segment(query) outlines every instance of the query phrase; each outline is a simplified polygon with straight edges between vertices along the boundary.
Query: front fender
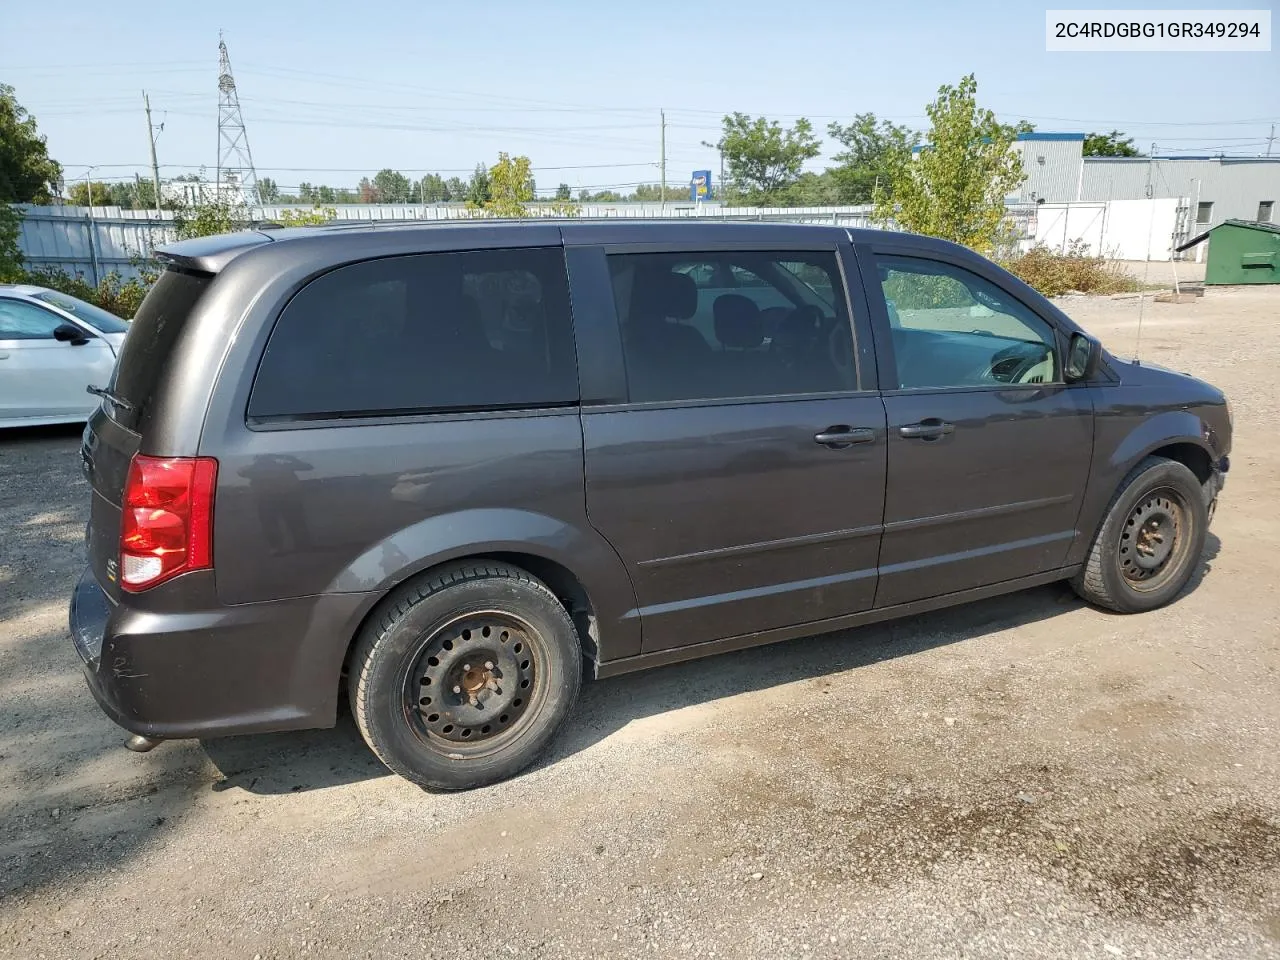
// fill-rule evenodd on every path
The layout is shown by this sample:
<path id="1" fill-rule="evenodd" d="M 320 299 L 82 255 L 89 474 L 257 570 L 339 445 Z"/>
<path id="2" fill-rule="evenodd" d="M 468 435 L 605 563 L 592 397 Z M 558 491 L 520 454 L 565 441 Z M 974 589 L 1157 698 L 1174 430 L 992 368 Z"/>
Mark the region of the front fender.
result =
<path id="1" fill-rule="evenodd" d="M 1176 444 L 1191 444 L 1205 451 L 1212 460 L 1217 460 L 1223 453 L 1215 448 L 1216 436 L 1210 424 L 1194 406 L 1179 405 L 1153 409 L 1153 405 L 1131 402 L 1135 397 L 1123 395 L 1124 388 L 1106 388 L 1095 401 L 1095 440 L 1092 467 L 1077 522 L 1076 534 L 1066 557 L 1067 566 L 1083 563 L 1107 508 L 1124 477 L 1146 456 L 1159 449 Z"/>
<path id="2" fill-rule="evenodd" d="M 1123 435 L 1119 442 L 1113 445 L 1105 466 L 1108 473 L 1117 473 L 1116 483 L 1149 453 L 1162 447 L 1178 443 L 1189 443 L 1204 449 L 1212 461 L 1218 458 L 1218 454 L 1211 445 L 1212 429 L 1198 414 L 1190 410 L 1168 411 L 1140 420 Z M 1105 432 L 1105 424 L 1100 424 L 1101 432 Z"/>
<path id="3" fill-rule="evenodd" d="M 410 577 L 443 563 L 471 556 L 499 553 L 526 553 L 567 569 L 584 587 L 599 622 L 601 660 L 629 656 L 640 653 L 640 622 L 623 616 L 638 605 L 628 573 L 612 547 L 593 528 L 584 528 L 541 513 L 509 508 L 478 508 L 436 515 L 402 529 L 365 550 L 334 578 L 325 593 L 364 593 L 378 599 Z"/>

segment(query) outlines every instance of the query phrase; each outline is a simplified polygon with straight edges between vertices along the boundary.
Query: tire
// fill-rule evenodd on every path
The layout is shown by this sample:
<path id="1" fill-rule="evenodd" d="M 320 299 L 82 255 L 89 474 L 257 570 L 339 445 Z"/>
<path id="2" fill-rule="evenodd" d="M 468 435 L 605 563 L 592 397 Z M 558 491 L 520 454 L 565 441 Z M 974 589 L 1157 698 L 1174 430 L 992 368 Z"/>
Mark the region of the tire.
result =
<path id="1" fill-rule="evenodd" d="M 367 744 L 389 769 L 415 783 L 433 790 L 462 790 L 499 782 L 527 768 L 550 743 L 576 700 L 581 680 L 582 658 L 578 634 L 562 604 L 542 582 L 517 567 L 498 562 L 478 561 L 452 564 L 417 577 L 395 590 L 359 635 L 350 664 L 349 696 L 353 715 Z"/>
<path id="2" fill-rule="evenodd" d="M 1182 463 L 1150 455 L 1134 467 L 1121 483 L 1106 512 L 1082 569 L 1070 582 L 1077 593 L 1092 604 L 1120 613 L 1145 612 L 1168 604 L 1183 590 L 1199 563 L 1209 522 L 1202 487 L 1194 474 Z"/>

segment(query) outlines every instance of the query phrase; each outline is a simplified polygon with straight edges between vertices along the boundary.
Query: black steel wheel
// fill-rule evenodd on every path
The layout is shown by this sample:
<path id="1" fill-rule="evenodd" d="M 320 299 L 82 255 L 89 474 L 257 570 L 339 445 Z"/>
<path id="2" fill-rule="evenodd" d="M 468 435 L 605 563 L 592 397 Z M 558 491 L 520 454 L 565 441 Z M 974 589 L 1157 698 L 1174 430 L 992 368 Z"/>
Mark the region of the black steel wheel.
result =
<path id="1" fill-rule="evenodd" d="M 429 789 L 465 789 L 500 781 L 527 767 L 552 740 L 575 700 L 581 679 L 581 651 L 578 636 L 565 608 L 543 583 L 519 568 L 500 562 L 456 563 L 421 576 L 392 592 L 362 632 L 351 657 L 349 692 L 353 714 L 368 745 L 391 770 Z"/>
<path id="2" fill-rule="evenodd" d="M 1172 488 L 1162 488 L 1153 491 L 1134 506 L 1120 533 L 1117 549 L 1117 557 L 1122 574 L 1132 589 L 1146 592 L 1157 590 L 1171 577 L 1180 572 L 1189 539 L 1181 534 L 1187 524 L 1188 509 L 1181 493 Z"/>
<path id="3" fill-rule="evenodd" d="M 1202 554 L 1208 523 L 1207 507 L 1202 486 L 1190 469 L 1180 462 L 1152 456 L 1144 459 L 1125 477 L 1107 509 L 1081 571 L 1072 580 L 1073 588 L 1087 601 L 1118 612 L 1141 612 L 1162 606 L 1173 600 L 1187 585 Z"/>
<path id="4" fill-rule="evenodd" d="M 545 697 L 545 685 L 538 684 L 539 661 L 547 658 L 546 641 L 533 626 L 515 614 L 495 610 L 460 616 L 426 637 L 418 656 L 405 675 L 404 696 L 407 719 L 421 737 L 445 741 L 451 750 L 475 756 L 497 749 L 521 734 L 529 717 L 537 715 L 537 699 Z"/>

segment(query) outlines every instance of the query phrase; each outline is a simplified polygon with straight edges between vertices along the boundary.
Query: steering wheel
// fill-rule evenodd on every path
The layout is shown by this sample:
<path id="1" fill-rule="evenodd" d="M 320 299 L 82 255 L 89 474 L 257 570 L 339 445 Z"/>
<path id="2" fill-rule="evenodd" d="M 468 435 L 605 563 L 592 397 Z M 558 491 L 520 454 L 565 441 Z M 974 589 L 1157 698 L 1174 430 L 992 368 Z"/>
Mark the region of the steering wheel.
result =
<path id="1" fill-rule="evenodd" d="M 1008 348 L 995 354 L 990 361 L 969 377 L 979 383 L 1000 383 L 1011 384 L 1042 383 L 1053 378 L 1052 354 L 1040 344 L 1028 344 Z"/>

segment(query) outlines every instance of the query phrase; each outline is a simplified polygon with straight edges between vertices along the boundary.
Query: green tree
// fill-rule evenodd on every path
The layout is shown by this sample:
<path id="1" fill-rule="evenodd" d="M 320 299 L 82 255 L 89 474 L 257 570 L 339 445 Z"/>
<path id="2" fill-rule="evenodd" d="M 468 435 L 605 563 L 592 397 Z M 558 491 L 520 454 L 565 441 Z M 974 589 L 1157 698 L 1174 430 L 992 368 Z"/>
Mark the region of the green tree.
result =
<path id="1" fill-rule="evenodd" d="M 558 185 L 553 199 L 559 201 L 570 201 L 572 197 L 571 189 L 568 184 L 563 182 Z"/>
<path id="2" fill-rule="evenodd" d="M 285 226 L 316 226 L 323 225 L 335 219 L 337 211 L 332 208 L 325 208 L 317 205 L 310 210 L 281 210 L 275 220 Z"/>
<path id="3" fill-rule="evenodd" d="M 260 199 L 263 203 L 270 204 L 279 202 L 281 197 L 281 192 L 277 183 L 271 178 L 263 177 L 258 179 L 258 190 Z"/>
<path id="4" fill-rule="evenodd" d="M 875 214 L 880 221 L 894 220 L 906 230 L 952 240 L 984 253 L 994 252 L 1005 216 L 1005 199 L 1025 178 L 1019 158 L 1013 147 L 1017 135 L 1026 125 L 1008 125 L 998 122 L 993 112 L 976 104 L 977 82 L 972 74 L 965 76 L 957 86 L 942 85 L 936 99 L 925 108 L 931 122 L 927 144 L 912 155 L 893 157 L 890 169 L 891 190 L 877 198 Z"/>
<path id="5" fill-rule="evenodd" d="M 764 117 L 751 118 L 741 112 L 723 117 L 721 138 L 714 144 L 705 144 L 719 150 L 724 158 L 732 184 L 731 202 L 750 204 L 765 204 L 780 198 L 784 191 L 798 182 L 804 163 L 821 153 L 820 141 L 813 135 L 811 123 L 805 118 L 799 118 L 790 129 Z"/>
<path id="6" fill-rule="evenodd" d="M 243 227 L 248 221 L 247 211 L 240 205 L 220 200 L 215 200 L 184 206 L 175 212 L 174 223 L 178 239 L 187 239 L 233 232 Z"/>
<path id="7" fill-rule="evenodd" d="M 466 187 L 465 198 L 468 204 L 474 207 L 482 207 L 489 201 L 491 194 L 491 188 L 489 171 L 482 163 L 477 165 Z"/>
<path id="8" fill-rule="evenodd" d="M 450 199 L 448 186 L 441 176 L 433 173 L 423 177 L 418 186 L 418 195 L 421 201 L 425 203 L 443 202 Z"/>
<path id="9" fill-rule="evenodd" d="M 84 181 L 75 181 L 67 186 L 66 193 L 68 203 L 75 206 L 93 206 L 98 207 L 112 205 L 117 205 L 113 195 L 113 189 L 114 185 L 100 182 Z"/>
<path id="10" fill-rule="evenodd" d="M 133 181 L 111 184 L 111 204 L 127 209 L 155 210 L 155 189 L 152 179 L 137 178 Z M 174 209 L 175 205 L 171 200 L 165 199 L 162 193 L 161 209 Z M 97 196 L 97 186 L 95 186 L 95 203 L 99 202 Z"/>
<path id="11" fill-rule="evenodd" d="M 535 198 L 535 185 L 531 172 L 531 162 L 528 157 L 518 156 L 513 158 L 504 152 L 500 152 L 496 163 L 488 171 L 489 199 L 481 205 L 486 212 L 499 217 L 523 217 L 528 215 L 527 204 Z"/>
<path id="12" fill-rule="evenodd" d="M 24 264 L 19 243 L 21 216 L 18 210 L 6 203 L 0 203 L 0 283 L 21 281 L 24 277 Z"/>
<path id="13" fill-rule="evenodd" d="M 611 190 L 604 190 L 594 193 L 584 189 L 579 192 L 578 202 L 582 203 L 586 202 L 597 203 L 614 203 L 621 202 L 624 198 L 618 193 Z"/>
<path id="14" fill-rule="evenodd" d="M 446 200 L 456 202 L 460 202 L 466 199 L 467 195 L 467 183 L 457 176 L 454 176 L 445 181 L 445 185 L 447 192 Z"/>
<path id="15" fill-rule="evenodd" d="M 377 203 L 381 199 L 376 187 L 368 177 L 362 177 L 357 187 L 357 191 L 360 203 Z"/>
<path id="16" fill-rule="evenodd" d="M 49 158 L 45 138 L 39 134 L 36 121 L 17 101 L 12 86 L 0 84 L 0 203 L 25 203 L 46 204 L 52 199 L 62 172 L 61 165 Z"/>
<path id="17" fill-rule="evenodd" d="M 1107 134 L 1087 133 L 1083 146 L 1083 156 L 1122 157 L 1137 157 L 1145 155 L 1135 146 L 1132 138 L 1124 138 L 1120 131 L 1114 130 Z"/>
<path id="18" fill-rule="evenodd" d="M 834 155 L 835 166 L 827 171 L 835 194 L 832 203 L 872 203 L 880 193 L 889 191 L 891 182 L 890 171 L 895 164 L 910 158 L 911 149 L 919 142 L 919 135 L 914 131 L 886 120 L 878 120 L 873 113 L 855 114 L 852 124 L 844 125 L 834 122 L 828 125 L 828 135 L 843 146 L 843 151 Z"/>
<path id="19" fill-rule="evenodd" d="M 319 198 L 317 194 L 317 189 L 309 182 L 304 181 L 299 184 L 298 191 L 298 197 L 301 202 L 308 203 L 316 202 Z M 326 189 L 321 186 L 321 190 Z"/>
<path id="20" fill-rule="evenodd" d="M 638 202 L 660 202 L 663 197 L 663 189 L 661 183 L 657 184 L 641 184 L 636 187 L 631 198 Z M 669 182 L 666 186 L 665 197 L 667 201 L 688 200 L 688 184 L 674 184 Z"/>
<path id="21" fill-rule="evenodd" d="M 376 202 L 387 203 L 405 203 L 409 201 L 412 190 L 412 186 L 408 178 L 403 174 L 389 168 L 384 168 L 373 177 L 373 185 L 376 191 L 377 198 Z"/>

